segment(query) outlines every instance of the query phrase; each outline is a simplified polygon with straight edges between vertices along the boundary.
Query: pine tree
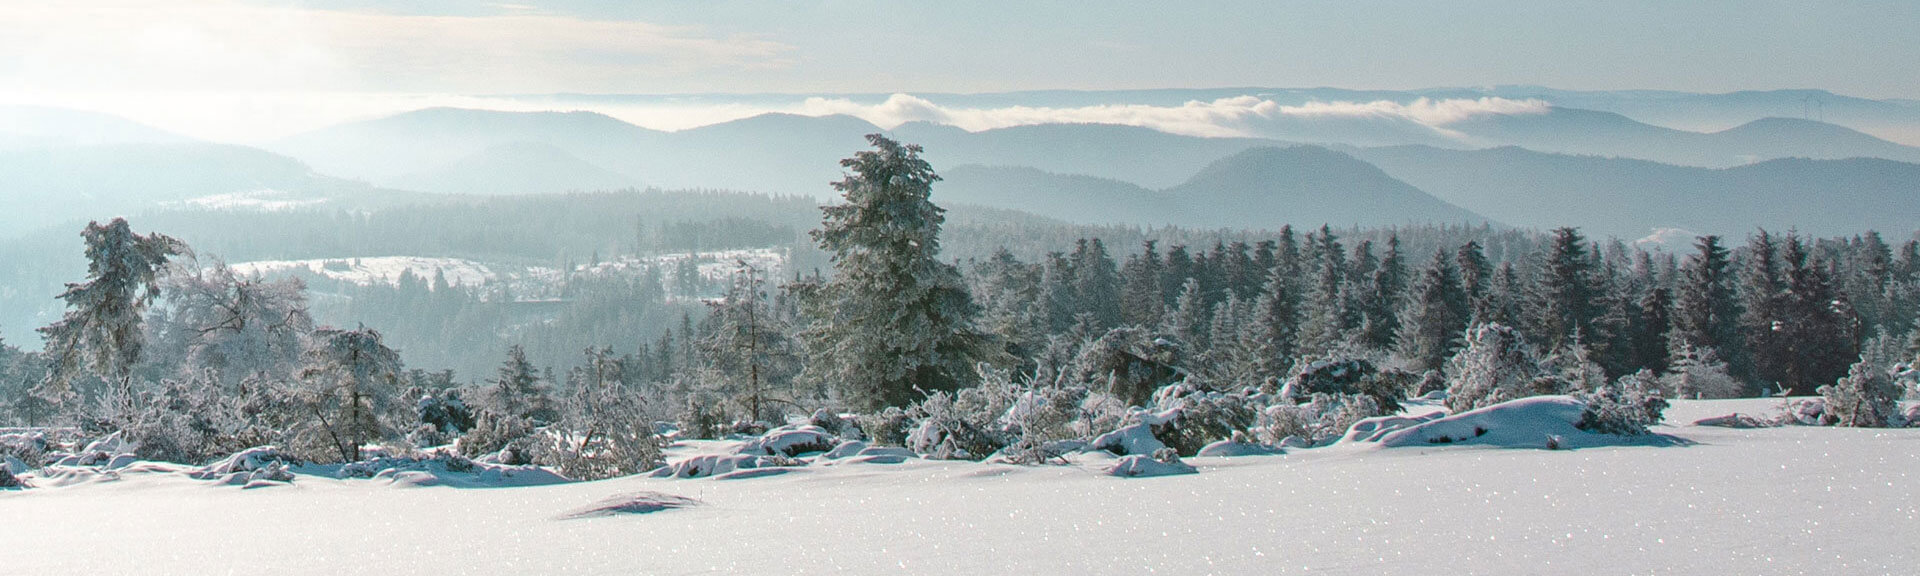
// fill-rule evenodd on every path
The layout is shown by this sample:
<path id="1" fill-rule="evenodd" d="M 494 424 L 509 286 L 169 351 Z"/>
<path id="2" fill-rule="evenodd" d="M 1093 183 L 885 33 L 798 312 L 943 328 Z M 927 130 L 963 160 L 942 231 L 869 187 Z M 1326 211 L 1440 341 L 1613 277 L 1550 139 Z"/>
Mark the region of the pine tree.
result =
<path id="1" fill-rule="evenodd" d="M 1406 267 L 1401 255 L 1397 235 L 1390 235 L 1387 249 L 1375 271 L 1371 274 L 1360 309 L 1361 317 L 1360 344 L 1372 349 L 1385 350 L 1393 348 L 1400 326 L 1398 311 L 1406 289 Z"/>
<path id="2" fill-rule="evenodd" d="M 742 261 L 724 298 L 711 303 L 704 338 L 697 344 L 702 358 L 722 382 L 720 392 L 741 406 L 747 419 L 755 421 L 768 417 L 766 405 L 776 400 L 792 401 L 791 380 L 800 368 L 800 360 L 788 335 L 790 328 L 767 305 L 764 283 L 759 270 Z"/>
<path id="3" fill-rule="evenodd" d="M 1512 319 L 1492 318 L 1492 304 L 1488 300 L 1488 290 L 1491 284 L 1494 271 L 1478 241 L 1469 241 L 1457 249 L 1454 257 L 1462 288 L 1471 304 L 1473 322 L 1491 322 L 1496 321 L 1511 322 Z"/>
<path id="4" fill-rule="evenodd" d="M 1775 329 L 1784 345 L 1783 356 L 1767 359 L 1769 366 L 1763 373 L 1776 376 L 1779 382 L 1797 394 L 1812 394 L 1820 386 L 1833 382 L 1847 373 L 1857 354 L 1858 321 L 1845 298 L 1834 289 L 1827 269 L 1811 259 L 1798 235 L 1790 235 L 1781 252 L 1786 292 L 1781 304 L 1780 319 Z"/>
<path id="5" fill-rule="evenodd" d="M 1643 295 L 1638 306 L 1639 316 L 1635 323 L 1631 345 L 1633 359 L 1638 366 L 1659 373 L 1666 372 L 1669 363 L 1667 359 L 1670 343 L 1672 296 L 1667 288 L 1655 285 Z"/>
<path id="6" fill-rule="evenodd" d="M 1299 300 L 1290 287 L 1292 283 L 1285 273 L 1285 268 L 1277 263 L 1270 271 L 1261 292 L 1254 301 L 1249 321 L 1243 332 L 1246 336 L 1242 344 L 1250 363 L 1248 371 L 1261 380 L 1284 378 L 1295 356 L 1299 329 Z"/>
<path id="7" fill-rule="evenodd" d="M 1682 277 L 1677 294 L 1670 339 L 1682 345 L 1698 348 L 1712 348 L 1733 365 L 1741 366 L 1738 323 L 1739 313 L 1728 271 L 1729 261 L 1728 251 L 1721 246 L 1719 236 L 1701 236 L 1696 243 L 1697 252 L 1688 258 L 1681 270 Z"/>
<path id="8" fill-rule="evenodd" d="M 1315 258 L 1318 268 L 1312 289 L 1307 294 L 1299 353 L 1306 355 L 1323 353 L 1344 340 L 1346 332 L 1350 327 L 1350 313 L 1346 296 L 1347 274 L 1345 254 L 1337 239 L 1327 227 L 1323 226 L 1316 236 L 1309 239 L 1315 244 Z"/>
<path id="9" fill-rule="evenodd" d="M 1533 332 L 1540 339 L 1546 350 L 1560 349 L 1573 340 L 1593 337 L 1594 321 L 1600 314 L 1600 307 L 1596 305 L 1595 266 L 1584 240 L 1575 228 L 1555 229 L 1544 262 L 1539 271 L 1531 295 Z"/>
<path id="10" fill-rule="evenodd" d="M 531 420 L 537 422 L 551 422 L 558 419 L 559 414 L 550 391 L 551 384 L 543 381 L 537 376 L 531 363 L 527 360 L 523 347 L 517 344 L 509 347 L 507 360 L 499 367 L 497 374 L 487 391 L 487 401 L 489 409 L 497 413 Z"/>
<path id="11" fill-rule="evenodd" d="M 1445 252 L 1436 252 L 1413 285 L 1408 305 L 1401 313 L 1397 345 L 1400 355 L 1408 360 L 1412 369 L 1419 371 L 1440 369 L 1448 358 L 1457 350 L 1461 335 L 1470 321 L 1471 310 L 1467 296 Z"/>
<path id="12" fill-rule="evenodd" d="M 1737 365 L 1730 370 L 1737 376 L 1747 376 L 1769 382 L 1781 382 L 1780 367 L 1784 361 L 1789 343 L 1777 328 L 1782 320 L 1788 290 L 1779 263 L 1779 248 L 1773 236 L 1763 229 L 1749 238 L 1740 279 L 1741 283 L 1742 313 L 1739 323 L 1743 350 L 1751 362 L 1744 370 Z"/>
<path id="13" fill-rule="evenodd" d="M 1162 325 L 1161 330 L 1169 335 L 1181 346 L 1184 356 L 1189 359 L 1201 357 L 1208 349 L 1211 315 L 1204 300 L 1203 291 L 1197 279 L 1189 278 L 1184 283 L 1179 296 L 1174 306 L 1168 310 L 1166 319 Z"/>
<path id="14" fill-rule="evenodd" d="M 116 218 L 104 226 L 94 221 L 82 231 L 89 267 L 86 282 L 68 285 L 59 297 L 69 308 L 60 321 L 39 330 L 46 343 L 46 356 L 51 362 L 47 378 L 33 393 L 53 405 L 69 410 L 77 396 L 71 384 L 83 368 L 119 387 L 122 398 L 131 398 L 130 381 L 135 364 L 141 359 L 146 337 L 142 329 L 143 312 L 161 293 L 158 276 L 171 257 L 189 252 L 186 244 L 160 234 L 134 235 L 125 219 Z"/>
<path id="15" fill-rule="evenodd" d="M 989 258 L 974 265 L 972 277 L 975 281 L 972 292 L 982 309 L 980 325 L 1004 343 L 1008 353 L 1023 359 L 1031 358 L 1043 343 L 1048 330 L 1040 303 L 1041 269 L 1022 262 L 1004 247 L 995 251 Z M 1159 305 L 1158 293 L 1152 295 L 1152 304 Z"/>
<path id="16" fill-rule="evenodd" d="M 1093 313 L 1097 325 L 1103 332 L 1122 323 L 1119 274 L 1115 264 L 1099 238 L 1078 240 L 1075 252 L 1071 256 L 1073 275 L 1073 294 L 1077 313 L 1088 312 Z"/>
<path id="17" fill-rule="evenodd" d="M 1047 256 L 1042 268 L 1038 297 L 1039 310 L 1037 314 L 1043 320 L 1047 333 L 1057 333 L 1067 330 L 1073 323 L 1079 304 L 1076 299 L 1073 283 L 1074 271 L 1071 263 L 1062 252 L 1051 252 Z"/>
<path id="18" fill-rule="evenodd" d="M 967 382 L 977 360 L 996 359 L 987 336 L 974 328 L 975 306 L 955 266 L 938 260 L 940 229 L 945 212 L 928 200 L 932 184 L 939 179 L 916 145 L 903 145 L 877 134 L 867 136 L 874 148 L 841 162 L 852 173 L 833 186 L 844 195 L 845 203 L 824 207 L 824 222 L 811 236 L 833 260 L 837 275 L 824 284 L 805 289 L 811 323 L 802 334 L 808 357 L 809 378 L 841 387 L 842 396 L 858 410 L 908 405 L 923 391 L 955 390 Z"/>

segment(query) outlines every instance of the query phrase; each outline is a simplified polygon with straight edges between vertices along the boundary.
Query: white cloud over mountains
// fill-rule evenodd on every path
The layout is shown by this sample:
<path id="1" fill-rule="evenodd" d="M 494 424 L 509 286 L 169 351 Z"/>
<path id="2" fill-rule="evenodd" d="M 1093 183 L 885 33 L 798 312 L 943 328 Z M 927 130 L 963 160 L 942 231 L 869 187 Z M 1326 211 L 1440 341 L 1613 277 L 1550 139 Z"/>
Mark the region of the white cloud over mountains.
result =
<path id="1" fill-rule="evenodd" d="M 1208 102 L 1192 101 L 1176 106 L 1119 104 L 1064 108 L 1014 106 L 998 108 L 949 108 L 910 94 L 894 94 L 881 104 L 861 104 L 845 98 L 809 98 L 789 112 L 809 115 L 844 114 L 859 117 L 885 128 L 916 121 L 951 125 L 974 131 L 1025 125 L 1056 123 L 1093 123 L 1141 126 L 1171 133 L 1204 137 L 1273 136 L 1287 124 L 1350 120 L 1403 122 L 1450 135 L 1445 126 L 1462 120 L 1493 115 L 1524 115 L 1545 113 L 1550 107 L 1545 101 L 1493 98 L 1432 100 L 1423 97 L 1406 103 L 1384 100 L 1368 102 L 1315 102 L 1288 106 L 1254 96 L 1223 98 Z"/>

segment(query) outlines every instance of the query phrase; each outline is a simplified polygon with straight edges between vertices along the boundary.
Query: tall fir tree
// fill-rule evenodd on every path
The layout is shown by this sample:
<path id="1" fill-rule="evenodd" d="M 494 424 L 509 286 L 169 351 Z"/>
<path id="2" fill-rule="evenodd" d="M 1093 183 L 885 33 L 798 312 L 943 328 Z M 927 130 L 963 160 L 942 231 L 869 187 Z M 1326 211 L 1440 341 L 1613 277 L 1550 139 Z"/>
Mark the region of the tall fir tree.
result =
<path id="1" fill-rule="evenodd" d="M 1164 314 L 1161 279 L 1163 265 L 1155 241 L 1145 240 L 1142 253 L 1130 256 L 1121 271 L 1122 283 L 1120 301 L 1122 308 L 1122 321 L 1127 324 L 1144 327 L 1156 325 Z"/>
<path id="2" fill-rule="evenodd" d="M 1445 361 L 1457 351 L 1463 333 L 1471 319 L 1471 307 L 1466 293 L 1445 251 L 1437 251 L 1414 282 L 1407 305 L 1401 313 L 1397 346 L 1399 354 L 1408 361 L 1414 370 L 1438 370 L 1444 367 Z"/>
<path id="3" fill-rule="evenodd" d="M 1672 341 L 1695 348 L 1711 348 L 1738 374 L 1744 373 L 1745 359 L 1739 336 L 1739 313 L 1732 279 L 1728 271 L 1730 263 L 1728 250 L 1721 245 L 1719 236 L 1701 236 L 1696 242 L 1696 252 L 1688 258 L 1681 270 L 1681 278 L 1672 319 Z"/>
<path id="4" fill-rule="evenodd" d="M 1762 372 L 1797 394 L 1814 394 L 1819 387 L 1833 382 L 1845 375 L 1858 354 L 1858 320 L 1845 298 L 1833 286 L 1829 270 L 1811 258 L 1798 235 L 1790 234 L 1781 252 L 1786 289 L 1777 330 L 1785 344 L 1784 355 L 1768 360 L 1769 369 Z"/>
<path id="5" fill-rule="evenodd" d="M 41 329 L 50 366 L 46 379 L 33 393 L 48 402 L 66 410 L 76 409 L 73 383 L 84 369 L 122 389 L 119 398 L 131 398 L 129 382 L 136 364 L 140 361 L 146 340 L 143 328 L 143 312 L 161 294 L 158 278 L 170 258 L 189 251 L 185 244 L 161 234 L 136 235 L 124 219 L 116 218 L 104 225 L 92 221 L 82 232 L 88 263 L 87 281 L 68 285 L 59 297 L 69 308 L 60 320 Z"/>
<path id="6" fill-rule="evenodd" d="M 1546 350 L 1556 350 L 1575 341 L 1594 338 L 1594 320 L 1599 317 L 1601 309 L 1597 304 L 1595 263 L 1584 239 L 1576 229 L 1563 227 L 1554 230 L 1543 262 L 1537 273 L 1530 296 L 1533 332 Z"/>
<path id="7" fill-rule="evenodd" d="M 873 147 L 841 162 L 851 173 L 833 187 L 844 195 L 844 203 L 823 207 L 824 223 L 810 234 L 833 261 L 836 276 L 822 284 L 805 288 L 810 322 L 803 334 L 809 378 L 840 387 L 841 397 L 855 409 L 868 410 L 909 404 L 926 392 L 954 390 L 968 384 L 977 361 L 1000 359 L 990 348 L 990 338 L 975 327 L 976 308 L 955 266 L 938 260 L 944 211 L 930 201 L 931 187 L 939 178 L 916 145 L 903 145 L 876 133 L 867 137 Z"/>
<path id="8" fill-rule="evenodd" d="M 1071 257 L 1073 268 L 1073 291 L 1076 313 L 1093 313 L 1096 324 L 1102 331 L 1113 328 L 1122 322 L 1119 275 L 1116 265 L 1099 238 L 1079 240 Z"/>

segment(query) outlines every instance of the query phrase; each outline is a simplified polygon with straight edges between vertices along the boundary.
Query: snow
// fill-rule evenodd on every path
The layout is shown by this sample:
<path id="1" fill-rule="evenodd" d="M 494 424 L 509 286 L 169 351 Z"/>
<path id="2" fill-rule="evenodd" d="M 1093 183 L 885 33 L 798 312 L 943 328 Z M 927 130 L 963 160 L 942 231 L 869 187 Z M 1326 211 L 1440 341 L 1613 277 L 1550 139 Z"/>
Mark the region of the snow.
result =
<path id="1" fill-rule="evenodd" d="M 1120 458 L 1104 469 L 1108 474 L 1119 477 L 1130 478 L 1157 477 L 1199 473 L 1196 468 L 1178 460 L 1163 462 L 1147 456 L 1129 455 Z"/>
<path id="2" fill-rule="evenodd" d="M 340 281 L 363 285 L 381 284 L 396 285 L 403 272 L 410 271 L 421 280 L 430 283 L 436 274 L 444 274 L 449 284 L 457 286 L 478 286 L 497 277 L 496 273 L 484 264 L 464 259 L 405 256 L 385 256 L 381 257 L 254 261 L 230 265 L 237 274 L 248 276 L 281 276 L 295 271 Z"/>
<path id="3" fill-rule="evenodd" d="M 228 193 L 198 197 L 180 201 L 163 202 L 160 206 L 168 208 L 190 208 L 204 210 L 239 212 L 286 212 L 327 203 L 329 198 L 302 198 L 288 192 L 270 189 L 261 189 L 252 191 Z"/>
<path id="4" fill-rule="evenodd" d="M 799 473 L 726 481 L 636 477 L 505 489 L 403 488 L 386 481 L 301 475 L 289 485 L 248 491 L 136 465 L 94 482 L 0 493 L 0 563 L 6 573 L 173 574 L 239 573 L 336 574 L 344 568 L 386 575 L 644 573 L 1173 574 L 1522 574 L 1599 572 L 1613 574 L 1912 574 L 1920 556 L 1911 539 L 1920 532 L 1920 429 L 1886 430 L 1796 426 L 1736 429 L 1688 425 L 1695 420 L 1734 413 L 1771 415 L 1780 399 L 1676 401 L 1657 432 L 1686 440 L 1665 445 L 1617 445 L 1558 451 L 1426 444 L 1386 449 L 1347 443 L 1272 456 L 1186 459 L 1197 474 L 1117 479 L 1091 466 L 1032 466 L 912 459 L 886 466 L 809 465 Z M 563 518 L 595 509 L 669 501 L 671 496 L 704 503 L 662 511 Z M 669 450 L 669 461 L 733 451 L 742 442 L 681 442 Z M 1103 466 L 1118 460 L 1093 452 Z"/>
<path id="5" fill-rule="evenodd" d="M 1380 447 L 1397 448 L 1450 444 L 1493 446 L 1508 448 L 1575 448 L 1640 443 L 1671 443 L 1671 438 L 1658 435 L 1628 436 L 1594 433 L 1576 428 L 1587 404 L 1573 397 L 1554 395 L 1523 398 L 1424 422 L 1400 422 L 1369 419 L 1377 424 L 1402 424 L 1399 429 L 1368 435 L 1359 441 L 1376 443 Z M 1359 431 L 1350 430 L 1347 438 L 1355 438 Z"/>

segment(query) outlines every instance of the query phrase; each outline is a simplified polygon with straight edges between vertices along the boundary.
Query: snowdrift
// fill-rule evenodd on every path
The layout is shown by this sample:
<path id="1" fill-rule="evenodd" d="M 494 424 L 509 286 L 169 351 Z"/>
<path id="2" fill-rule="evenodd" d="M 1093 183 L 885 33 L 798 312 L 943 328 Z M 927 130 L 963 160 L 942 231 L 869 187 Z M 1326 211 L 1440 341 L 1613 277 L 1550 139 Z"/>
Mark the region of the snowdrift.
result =
<path id="1" fill-rule="evenodd" d="M 1567 396 L 1554 395 L 1524 398 L 1419 423 L 1416 419 L 1389 417 L 1364 420 L 1348 433 L 1348 438 L 1385 447 L 1433 446 L 1454 444 L 1514 448 L 1562 449 L 1622 445 L 1663 445 L 1675 443 L 1675 438 L 1661 435 L 1623 436 L 1588 432 L 1577 427 L 1587 406 L 1583 401 Z M 1359 430 L 1363 424 L 1374 430 Z"/>

